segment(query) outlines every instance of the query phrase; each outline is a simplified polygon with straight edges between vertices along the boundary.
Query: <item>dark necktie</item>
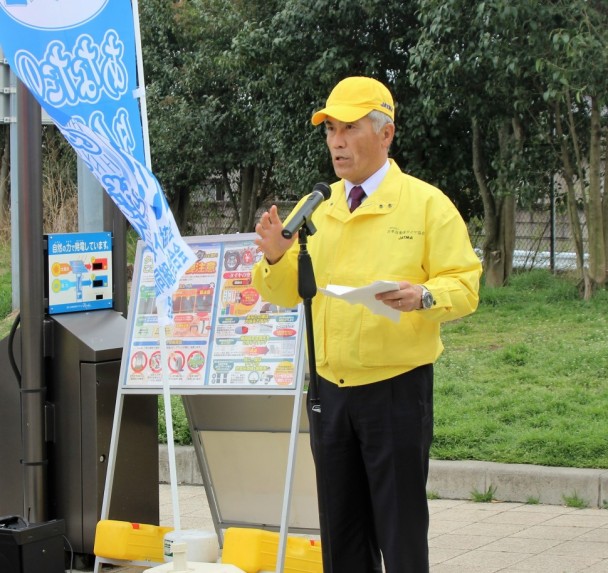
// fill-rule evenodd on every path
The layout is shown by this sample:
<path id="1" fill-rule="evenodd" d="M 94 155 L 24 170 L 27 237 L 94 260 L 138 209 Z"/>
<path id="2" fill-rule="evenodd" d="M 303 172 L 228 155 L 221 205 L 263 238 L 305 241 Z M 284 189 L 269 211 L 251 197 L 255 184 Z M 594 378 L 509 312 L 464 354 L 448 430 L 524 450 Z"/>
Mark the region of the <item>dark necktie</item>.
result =
<path id="1" fill-rule="evenodd" d="M 357 185 L 352 188 L 349 195 L 351 200 L 350 211 L 352 212 L 358 207 L 359 207 L 363 199 L 366 195 L 362 187 Z"/>

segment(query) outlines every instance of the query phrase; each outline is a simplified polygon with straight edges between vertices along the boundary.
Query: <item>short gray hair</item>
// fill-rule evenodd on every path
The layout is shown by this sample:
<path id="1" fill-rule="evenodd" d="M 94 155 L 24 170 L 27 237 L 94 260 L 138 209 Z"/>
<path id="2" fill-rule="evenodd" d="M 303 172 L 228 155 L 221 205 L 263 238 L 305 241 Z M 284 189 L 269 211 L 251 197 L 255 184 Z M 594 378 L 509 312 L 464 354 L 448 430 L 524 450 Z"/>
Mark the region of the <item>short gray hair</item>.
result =
<path id="1" fill-rule="evenodd" d="M 372 110 L 368 115 L 368 116 L 372 122 L 373 128 L 376 133 L 380 131 L 384 125 L 394 123 L 392 119 L 386 114 L 378 110 Z"/>

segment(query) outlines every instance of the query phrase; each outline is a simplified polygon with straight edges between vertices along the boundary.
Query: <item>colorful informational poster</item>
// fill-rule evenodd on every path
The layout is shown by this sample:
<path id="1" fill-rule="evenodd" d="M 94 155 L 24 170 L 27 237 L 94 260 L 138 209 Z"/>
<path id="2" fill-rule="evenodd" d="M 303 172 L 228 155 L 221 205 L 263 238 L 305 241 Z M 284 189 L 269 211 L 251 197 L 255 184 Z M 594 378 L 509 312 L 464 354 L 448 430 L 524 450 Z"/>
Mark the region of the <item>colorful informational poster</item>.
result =
<path id="1" fill-rule="evenodd" d="M 112 294 L 113 290 L 112 275 L 112 235 L 108 232 L 53 234 L 47 236 L 48 268 L 48 313 L 54 314 L 112 308 L 113 303 Z"/>
<path id="2" fill-rule="evenodd" d="M 122 384 L 126 388 L 163 386 L 163 375 L 168 376 L 170 385 L 175 387 L 246 388 L 295 388 L 298 371 L 297 363 L 302 353 L 303 314 L 300 306 L 289 308 L 278 307 L 263 300 L 252 284 L 252 267 L 261 255 L 253 240 L 254 234 L 211 237 L 193 237 L 185 239 L 198 259 L 181 278 L 179 289 L 173 294 L 174 324 L 165 327 L 167 346 L 167 363 L 163 369 L 159 339 L 159 328 L 154 291 L 154 272 L 152 255 L 147 247 L 140 244 L 135 274 L 133 278 L 131 309 L 129 313 L 130 329 L 124 355 L 128 362 L 123 365 Z"/>

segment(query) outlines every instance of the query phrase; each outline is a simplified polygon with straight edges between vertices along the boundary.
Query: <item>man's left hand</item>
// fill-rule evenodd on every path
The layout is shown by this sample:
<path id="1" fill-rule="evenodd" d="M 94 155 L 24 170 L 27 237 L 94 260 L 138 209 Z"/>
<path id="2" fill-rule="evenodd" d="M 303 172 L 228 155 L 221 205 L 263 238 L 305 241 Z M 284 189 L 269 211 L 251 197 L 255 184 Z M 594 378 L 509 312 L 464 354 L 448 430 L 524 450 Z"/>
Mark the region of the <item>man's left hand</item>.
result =
<path id="1" fill-rule="evenodd" d="M 421 285 L 409 283 L 408 281 L 401 281 L 399 284 L 399 289 L 375 295 L 377 300 L 381 301 L 388 306 L 396 310 L 407 312 L 422 309 L 422 295 L 423 293 Z"/>

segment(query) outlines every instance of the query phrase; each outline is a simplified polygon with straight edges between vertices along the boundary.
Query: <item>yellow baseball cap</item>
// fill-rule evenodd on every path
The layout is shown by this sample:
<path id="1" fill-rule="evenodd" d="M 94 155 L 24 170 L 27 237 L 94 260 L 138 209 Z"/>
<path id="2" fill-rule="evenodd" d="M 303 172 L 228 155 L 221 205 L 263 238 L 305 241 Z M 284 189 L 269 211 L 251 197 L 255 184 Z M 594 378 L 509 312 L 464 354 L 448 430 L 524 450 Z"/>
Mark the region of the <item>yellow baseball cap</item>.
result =
<path id="1" fill-rule="evenodd" d="M 372 78 L 355 76 L 346 78 L 338 83 L 331 92 L 326 102 L 326 107 L 312 115 L 311 121 L 314 126 L 319 125 L 329 116 L 343 122 L 352 122 L 362 118 L 374 109 L 384 113 L 394 120 L 394 104 L 390 91 L 380 82 Z"/>

